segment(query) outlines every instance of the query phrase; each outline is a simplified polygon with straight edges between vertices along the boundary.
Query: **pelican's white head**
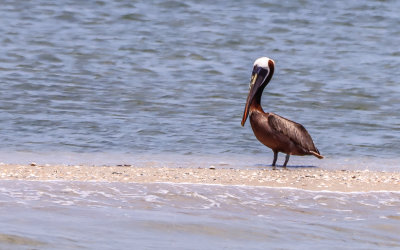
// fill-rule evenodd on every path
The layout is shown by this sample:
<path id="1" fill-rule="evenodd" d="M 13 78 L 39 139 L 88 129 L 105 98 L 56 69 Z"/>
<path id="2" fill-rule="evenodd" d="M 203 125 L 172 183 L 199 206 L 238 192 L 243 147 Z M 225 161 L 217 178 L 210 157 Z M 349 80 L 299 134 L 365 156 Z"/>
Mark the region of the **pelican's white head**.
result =
<path id="1" fill-rule="evenodd" d="M 274 65 L 274 61 L 271 59 L 267 57 L 261 57 L 257 59 L 256 59 L 253 65 L 253 70 L 249 87 L 251 89 L 255 82 L 253 80 L 257 77 L 263 78 L 262 79 L 262 84 L 270 74 L 271 72 L 271 67 L 273 71 Z"/>
<path id="2" fill-rule="evenodd" d="M 269 61 L 272 61 L 273 64 L 275 62 L 271 59 L 267 57 L 259 57 L 261 58 L 256 59 L 253 66 L 257 66 L 265 69 L 269 69 Z"/>

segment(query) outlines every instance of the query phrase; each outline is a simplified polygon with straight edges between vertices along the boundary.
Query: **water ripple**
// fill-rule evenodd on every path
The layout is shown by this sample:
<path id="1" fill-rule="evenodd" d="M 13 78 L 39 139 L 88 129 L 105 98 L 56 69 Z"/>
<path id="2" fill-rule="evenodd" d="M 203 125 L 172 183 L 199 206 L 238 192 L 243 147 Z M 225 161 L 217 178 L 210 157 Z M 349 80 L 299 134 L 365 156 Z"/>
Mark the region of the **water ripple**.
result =
<path id="1" fill-rule="evenodd" d="M 74 1 L 63 1 L 51 3 L 37 0 L 28 2 L 5 1 L 0 7 L 2 27 L 0 67 L 2 83 L 0 89 L 0 128 L 1 150 L 86 152 L 117 151 L 124 153 L 140 153 L 145 147 L 148 152 L 172 152 L 186 154 L 223 154 L 227 152 L 247 155 L 268 150 L 256 142 L 249 127 L 243 129 L 239 125 L 246 97 L 251 68 L 254 59 L 265 54 L 276 61 L 276 74 L 266 89 L 263 99 L 264 110 L 275 112 L 303 124 L 311 133 L 320 151 L 329 157 L 358 155 L 391 158 L 400 154 L 398 145 L 399 137 L 395 132 L 400 123 L 398 103 L 399 90 L 398 85 L 400 59 L 397 39 L 400 25 L 398 20 L 399 4 L 392 2 L 371 1 L 342 4 L 316 1 L 251 3 L 242 1 L 210 4 L 193 2 L 161 1 L 146 3 L 119 1 L 93 1 L 82 3 Z"/>

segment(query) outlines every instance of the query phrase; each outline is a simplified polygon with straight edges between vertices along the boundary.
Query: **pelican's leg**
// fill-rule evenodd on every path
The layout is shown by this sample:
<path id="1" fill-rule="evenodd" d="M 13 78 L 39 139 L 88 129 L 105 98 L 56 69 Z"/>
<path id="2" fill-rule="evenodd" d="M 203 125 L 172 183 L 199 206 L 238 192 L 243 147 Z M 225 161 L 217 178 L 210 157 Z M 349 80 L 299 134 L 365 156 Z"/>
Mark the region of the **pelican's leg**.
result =
<path id="1" fill-rule="evenodd" d="M 278 155 L 278 151 L 273 151 L 274 153 L 274 158 L 272 164 L 273 170 L 277 169 L 276 168 L 276 163 Z"/>
<path id="2" fill-rule="evenodd" d="M 290 156 L 290 154 L 287 154 L 286 157 L 285 161 L 283 165 L 284 168 L 286 168 L 286 166 L 289 160 Z"/>

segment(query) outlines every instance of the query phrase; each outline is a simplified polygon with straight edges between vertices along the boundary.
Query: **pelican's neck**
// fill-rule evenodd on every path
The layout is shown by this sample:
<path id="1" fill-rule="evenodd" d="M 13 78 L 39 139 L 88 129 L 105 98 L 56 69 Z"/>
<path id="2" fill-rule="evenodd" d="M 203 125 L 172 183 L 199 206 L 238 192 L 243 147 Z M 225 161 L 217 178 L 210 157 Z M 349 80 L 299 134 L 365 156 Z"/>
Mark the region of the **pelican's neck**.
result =
<path id="1" fill-rule="evenodd" d="M 264 112 L 261 106 L 261 97 L 265 86 L 261 88 L 257 91 L 257 92 L 254 98 L 250 107 L 250 113 L 255 110 L 259 111 Z"/>
<path id="2" fill-rule="evenodd" d="M 261 100 L 262 94 L 265 88 L 271 80 L 274 73 L 274 65 L 273 61 L 269 60 L 268 64 L 269 66 L 269 73 L 265 80 L 264 84 L 258 89 L 255 95 L 251 105 L 250 108 L 250 112 L 253 110 L 257 110 L 263 112 L 264 112 L 261 106 Z"/>

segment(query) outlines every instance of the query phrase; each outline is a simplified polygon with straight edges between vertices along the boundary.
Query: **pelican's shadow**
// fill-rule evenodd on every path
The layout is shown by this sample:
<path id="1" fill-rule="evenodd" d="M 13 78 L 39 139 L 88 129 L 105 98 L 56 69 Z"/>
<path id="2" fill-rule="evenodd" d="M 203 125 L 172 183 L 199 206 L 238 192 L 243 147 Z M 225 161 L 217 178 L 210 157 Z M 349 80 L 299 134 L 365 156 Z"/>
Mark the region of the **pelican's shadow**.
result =
<path id="1" fill-rule="evenodd" d="M 313 168 L 311 169 L 319 168 L 319 167 L 311 165 L 287 165 L 286 168 L 289 169 L 302 169 Z M 256 164 L 253 166 L 258 167 L 267 168 L 271 168 L 272 170 L 273 166 L 272 165 Z M 276 168 L 279 169 L 284 169 L 282 165 L 276 165 Z"/>

